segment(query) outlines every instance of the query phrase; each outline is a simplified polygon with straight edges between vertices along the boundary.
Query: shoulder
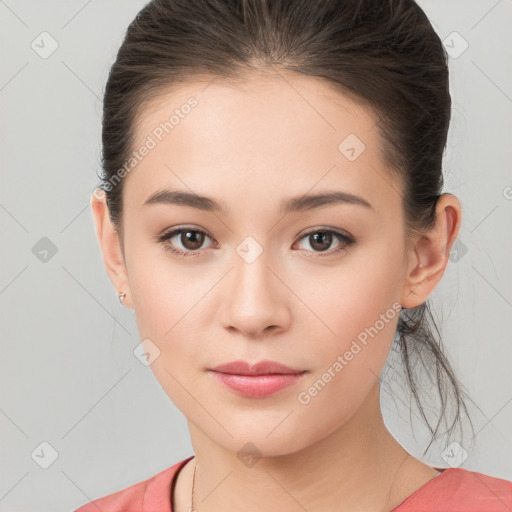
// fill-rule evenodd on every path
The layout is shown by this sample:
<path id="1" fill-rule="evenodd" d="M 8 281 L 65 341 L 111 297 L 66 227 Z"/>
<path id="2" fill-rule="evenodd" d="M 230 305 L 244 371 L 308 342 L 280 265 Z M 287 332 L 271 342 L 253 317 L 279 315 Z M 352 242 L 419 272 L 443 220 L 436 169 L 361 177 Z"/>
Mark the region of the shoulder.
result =
<path id="1" fill-rule="evenodd" d="M 172 512 L 170 503 L 171 489 L 175 477 L 178 472 L 192 457 L 183 460 L 145 480 L 134 484 L 124 489 L 118 491 L 112 494 L 101 497 L 83 505 L 73 512 L 96 512 L 100 510 L 103 512 L 147 512 L 157 510 L 160 512 Z"/>
<path id="2" fill-rule="evenodd" d="M 413 512 L 433 511 L 440 512 L 508 512 L 512 510 L 512 481 L 506 480 L 481 473 L 467 470 L 462 468 L 447 468 L 439 475 L 428 482 L 414 493 L 392 512 Z"/>

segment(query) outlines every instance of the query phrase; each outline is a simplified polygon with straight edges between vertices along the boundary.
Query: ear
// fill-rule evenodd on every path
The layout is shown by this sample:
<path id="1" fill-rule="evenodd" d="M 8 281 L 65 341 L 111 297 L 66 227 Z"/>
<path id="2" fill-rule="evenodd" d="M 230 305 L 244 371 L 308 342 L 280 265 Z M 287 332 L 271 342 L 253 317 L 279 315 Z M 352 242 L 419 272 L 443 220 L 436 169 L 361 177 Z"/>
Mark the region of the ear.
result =
<path id="1" fill-rule="evenodd" d="M 126 296 L 122 304 L 133 309 L 132 301 L 124 255 L 119 235 L 111 221 L 106 200 L 106 195 L 103 190 L 96 188 L 93 193 L 90 201 L 95 227 L 97 237 L 102 253 L 105 266 L 110 279 L 115 288 L 116 292 L 125 292 Z"/>
<path id="2" fill-rule="evenodd" d="M 461 206 L 457 197 L 451 194 L 445 193 L 438 198 L 436 209 L 436 221 L 432 230 L 428 233 L 419 236 L 411 247 L 408 259 L 409 263 L 402 293 L 401 303 L 404 308 L 413 308 L 426 301 L 444 274 L 449 258 L 451 248 L 457 237 L 461 223 Z"/>

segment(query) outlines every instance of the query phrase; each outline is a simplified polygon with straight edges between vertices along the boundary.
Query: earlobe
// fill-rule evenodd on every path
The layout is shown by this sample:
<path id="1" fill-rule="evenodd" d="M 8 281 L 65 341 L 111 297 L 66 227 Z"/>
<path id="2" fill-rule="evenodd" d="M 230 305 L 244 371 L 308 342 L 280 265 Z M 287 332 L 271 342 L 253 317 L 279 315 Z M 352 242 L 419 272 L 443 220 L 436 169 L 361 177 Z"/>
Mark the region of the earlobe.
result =
<path id="1" fill-rule="evenodd" d="M 118 298 L 120 292 L 124 293 L 122 304 L 128 307 L 132 307 L 131 302 L 131 296 L 124 257 L 118 232 L 115 228 L 111 221 L 104 191 L 96 188 L 91 197 L 90 203 L 97 237 L 102 253 L 103 259 L 107 273 L 116 291 Z"/>
<path id="2" fill-rule="evenodd" d="M 439 197 L 436 207 L 436 221 L 434 227 L 429 233 L 419 236 L 413 247 L 408 261 L 410 262 L 405 281 L 402 296 L 401 303 L 404 308 L 414 308 L 426 301 L 437 285 L 444 274 L 448 261 L 451 248 L 457 237 L 461 223 L 461 208 L 460 203 L 454 195 L 445 193 Z"/>

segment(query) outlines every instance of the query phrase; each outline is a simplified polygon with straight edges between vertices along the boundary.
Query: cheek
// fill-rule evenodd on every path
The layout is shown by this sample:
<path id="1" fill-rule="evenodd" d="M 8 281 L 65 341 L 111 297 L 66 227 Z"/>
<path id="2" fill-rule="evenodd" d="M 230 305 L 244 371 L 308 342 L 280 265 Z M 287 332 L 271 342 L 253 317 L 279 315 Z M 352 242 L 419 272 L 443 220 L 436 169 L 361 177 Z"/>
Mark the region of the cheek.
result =
<path id="1" fill-rule="evenodd" d="M 212 277 L 202 277 L 198 272 L 172 261 L 162 248 L 157 249 L 150 247 L 143 253 L 142 246 L 134 248 L 133 265 L 128 267 L 130 287 L 133 299 L 134 308 L 141 337 L 155 337 L 164 343 L 173 338 L 173 335 L 189 322 L 195 305 L 206 292 Z"/>
<path id="2" fill-rule="evenodd" d="M 339 266 L 330 268 L 315 267 L 302 268 L 298 274 L 307 278 L 302 277 L 294 283 L 294 292 L 303 300 L 304 306 L 300 306 L 303 310 L 304 320 L 311 328 L 315 325 L 320 338 L 328 343 L 321 344 L 335 351 L 354 338 L 360 336 L 364 340 L 366 330 L 371 329 L 372 335 L 381 338 L 392 338 L 394 333 L 393 323 L 397 322 L 400 309 L 399 300 L 401 260 L 402 254 L 399 246 L 391 243 L 374 242 L 366 247 L 350 254 Z M 377 326 L 377 334 L 371 327 Z"/>
<path id="3" fill-rule="evenodd" d="M 325 434 L 334 430 L 351 419 L 362 406 L 371 390 L 379 384 L 379 376 L 390 351 L 399 315 L 399 305 L 394 307 L 382 299 L 383 308 L 371 306 L 365 301 L 355 300 L 339 304 L 337 318 L 331 317 L 336 336 L 327 336 L 320 340 L 312 358 L 315 367 L 298 391 L 295 400 L 298 417 L 321 418 L 321 431 Z M 316 436 L 316 433 L 307 431 L 304 435 Z M 329 340 L 326 344 L 322 339 Z"/>
<path id="4" fill-rule="evenodd" d="M 318 342 L 302 349 L 312 351 L 314 370 L 307 383 L 302 387 L 303 401 L 298 396 L 298 402 L 322 409 L 322 407 L 338 408 L 338 413 L 344 415 L 354 411 L 377 380 L 391 348 L 401 308 L 398 297 L 401 255 L 399 246 L 389 245 L 380 248 L 376 245 L 373 251 L 361 252 L 361 258 L 352 257 L 349 265 L 339 267 L 337 275 L 323 276 L 319 273 L 314 280 L 310 277 L 306 284 L 315 283 L 315 287 L 303 288 L 298 292 L 307 298 L 307 304 L 314 315 L 308 310 L 303 324 Z"/>
<path id="5" fill-rule="evenodd" d="M 132 293 L 134 309 L 140 339 L 150 339 L 158 356 L 151 364 L 151 368 L 157 379 L 168 395 L 179 408 L 190 400 L 190 396 L 184 393 L 180 383 L 186 386 L 193 384 L 193 380 L 200 375 L 201 363 L 201 355 L 204 350 L 204 341 L 206 337 L 204 323 L 198 321 L 203 318 L 205 309 L 215 312 L 215 307 L 209 302 L 213 297 L 207 293 L 218 279 L 205 265 L 204 275 L 194 266 L 187 267 L 170 261 L 168 255 L 162 251 L 158 254 L 141 254 L 132 258 L 133 264 L 129 269 L 130 289 Z"/>
<path id="6" fill-rule="evenodd" d="M 163 263 L 156 258 L 149 264 L 144 265 L 138 262 L 150 262 L 148 257 L 137 259 L 137 265 L 130 269 L 130 286 L 133 296 L 134 310 L 140 339 L 150 339 L 149 345 L 158 355 L 151 363 L 150 367 L 158 382 L 177 408 L 184 412 L 190 410 L 190 395 L 185 391 L 195 385 L 194 381 L 199 375 L 198 368 L 194 365 L 197 360 L 196 355 L 201 338 L 194 323 L 194 316 L 202 304 L 196 304 L 205 293 L 205 284 L 198 279 L 191 279 L 180 272 L 178 267 Z M 165 256 L 159 259 L 165 260 Z"/>

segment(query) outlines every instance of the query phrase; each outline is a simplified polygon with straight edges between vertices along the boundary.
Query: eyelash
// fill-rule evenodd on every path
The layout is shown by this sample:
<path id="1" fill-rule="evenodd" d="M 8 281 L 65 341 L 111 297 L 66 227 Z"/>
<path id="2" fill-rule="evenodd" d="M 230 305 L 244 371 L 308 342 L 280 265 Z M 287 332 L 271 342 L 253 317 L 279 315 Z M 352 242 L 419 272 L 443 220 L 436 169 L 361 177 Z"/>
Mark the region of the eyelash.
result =
<path id="1" fill-rule="evenodd" d="M 315 255 L 311 257 L 321 257 L 330 256 L 343 250 L 355 243 L 356 239 L 343 233 L 331 228 L 319 228 L 303 234 L 299 240 L 301 240 L 313 234 L 334 234 L 337 239 L 342 243 L 337 249 L 320 252 L 316 251 L 305 251 L 315 253 Z M 164 243 L 175 236 L 184 232 L 191 232 L 200 233 L 211 238 L 206 231 L 199 228 L 192 228 L 183 227 L 179 228 L 176 228 L 156 238 L 164 245 L 164 249 L 171 252 L 176 255 L 183 257 L 195 257 L 201 250 L 190 251 L 192 250 L 185 251 L 171 247 Z"/>

